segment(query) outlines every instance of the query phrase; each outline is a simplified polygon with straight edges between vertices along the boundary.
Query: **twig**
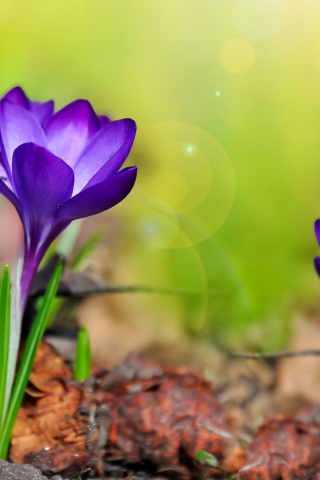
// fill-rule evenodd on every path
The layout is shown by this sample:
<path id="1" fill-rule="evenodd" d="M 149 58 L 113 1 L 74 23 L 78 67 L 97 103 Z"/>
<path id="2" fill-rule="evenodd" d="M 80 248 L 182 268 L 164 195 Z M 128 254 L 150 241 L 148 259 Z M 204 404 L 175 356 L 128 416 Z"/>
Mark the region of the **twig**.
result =
<path id="1" fill-rule="evenodd" d="M 292 351 L 284 352 L 279 352 L 263 354 L 255 353 L 238 352 L 230 353 L 230 357 L 233 359 L 242 359 L 265 360 L 272 360 L 282 358 L 287 358 L 301 356 L 320 356 L 320 349 L 315 349 L 311 350 Z"/>

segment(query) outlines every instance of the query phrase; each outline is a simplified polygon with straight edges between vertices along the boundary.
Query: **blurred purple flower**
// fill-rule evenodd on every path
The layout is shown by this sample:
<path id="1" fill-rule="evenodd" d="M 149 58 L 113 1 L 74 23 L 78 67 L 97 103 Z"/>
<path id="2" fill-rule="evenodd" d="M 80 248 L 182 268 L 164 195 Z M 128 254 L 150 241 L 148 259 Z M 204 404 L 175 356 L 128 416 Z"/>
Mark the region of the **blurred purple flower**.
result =
<path id="1" fill-rule="evenodd" d="M 96 214 L 111 208 L 123 200 L 131 190 L 135 182 L 137 171 L 137 167 L 130 167 L 119 170 L 128 156 L 134 140 L 136 129 L 135 122 L 129 118 L 111 122 L 107 117 L 97 117 L 89 102 L 82 100 L 76 100 L 53 115 L 46 122 L 48 115 L 38 115 L 42 108 L 34 102 L 30 102 L 21 89 L 17 88 L 10 91 L 0 102 L 0 129 L 1 167 L 0 192 L 15 205 L 23 224 L 25 235 L 25 252 L 21 283 L 22 306 L 24 306 L 33 277 L 44 254 L 51 243 L 73 220 Z"/>
<path id="2" fill-rule="evenodd" d="M 318 242 L 320 246 L 320 219 L 317 219 L 314 226 L 315 230 L 315 234 Z M 314 262 L 315 268 L 319 276 L 320 276 L 320 257 L 315 257 Z"/>

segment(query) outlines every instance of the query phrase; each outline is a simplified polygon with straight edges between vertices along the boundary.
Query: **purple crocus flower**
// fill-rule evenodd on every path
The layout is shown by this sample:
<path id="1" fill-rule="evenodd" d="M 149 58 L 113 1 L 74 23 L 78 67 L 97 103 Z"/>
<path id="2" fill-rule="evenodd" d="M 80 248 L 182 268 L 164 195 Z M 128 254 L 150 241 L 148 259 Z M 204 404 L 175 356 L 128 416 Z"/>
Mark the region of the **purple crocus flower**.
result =
<path id="1" fill-rule="evenodd" d="M 318 242 L 320 246 L 320 219 L 317 219 L 314 226 L 315 230 L 315 234 Z M 320 276 L 320 257 L 315 257 L 314 262 L 315 268 L 319 276 Z"/>
<path id="2" fill-rule="evenodd" d="M 3 97 L 3 99 L 6 99 L 32 112 L 43 127 L 45 127 L 49 121 L 53 114 L 54 108 L 54 103 L 52 100 L 44 102 L 31 101 L 27 96 L 24 91 L 20 86 L 16 86 L 7 92 Z M 0 149 L 0 178 L 7 176 L 3 169 L 1 158 L 1 146 Z"/>
<path id="3" fill-rule="evenodd" d="M 31 101 L 27 96 L 21 87 L 17 86 L 7 92 L 3 97 L 4 98 L 32 112 L 43 127 L 45 127 L 49 121 L 53 114 L 54 108 L 54 103 L 52 100 L 44 102 Z"/>
<path id="4" fill-rule="evenodd" d="M 96 214 L 111 208 L 123 200 L 131 190 L 135 182 L 137 171 L 137 167 L 130 167 L 119 170 L 130 152 L 136 132 L 135 122 L 129 118 L 111 122 L 107 117 L 97 117 L 89 102 L 82 100 L 76 100 L 53 115 L 47 123 L 40 119 L 33 101 L 26 105 L 21 103 L 22 93 L 21 89 L 13 89 L 0 102 L 0 140 L 2 169 L 0 183 L 0 192 L 13 203 L 22 221 L 25 234 L 25 244 L 24 261 L 21 282 L 22 309 L 24 308 L 33 277 L 44 254 L 51 243 L 73 220 Z"/>

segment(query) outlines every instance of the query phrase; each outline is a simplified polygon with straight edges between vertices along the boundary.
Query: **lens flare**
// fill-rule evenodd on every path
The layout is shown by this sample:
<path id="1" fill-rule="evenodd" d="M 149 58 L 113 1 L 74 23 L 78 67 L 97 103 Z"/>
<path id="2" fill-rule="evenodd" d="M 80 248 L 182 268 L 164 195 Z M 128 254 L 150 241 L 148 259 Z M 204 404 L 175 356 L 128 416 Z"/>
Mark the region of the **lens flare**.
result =
<path id="1" fill-rule="evenodd" d="M 284 0 L 235 0 L 232 9 L 232 18 L 234 26 L 239 34 L 251 41 L 262 41 L 270 39 L 277 35 L 284 25 L 285 15 Z"/>
<path id="2" fill-rule="evenodd" d="M 135 236 L 140 236 L 142 243 L 150 248 L 182 248 L 199 243 L 213 234 L 222 224 L 228 216 L 233 202 L 235 190 L 235 178 L 232 164 L 227 153 L 215 137 L 199 127 L 181 122 L 166 122 L 151 125 L 140 131 L 134 153 L 139 161 L 141 175 L 138 181 L 139 200 L 135 209 L 135 214 L 139 219 L 135 226 Z"/>
<path id="3" fill-rule="evenodd" d="M 219 58 L 220 62 L 224 69 L 231 73 L 236 74 L 242 74 L 246 72 L 253 66 L 255 59 L 255 52 L 253 46 L 250 42 L 243 38 L 238 37 L 230 39 L 224 43 L 220 49 L 219 54 Z"/>

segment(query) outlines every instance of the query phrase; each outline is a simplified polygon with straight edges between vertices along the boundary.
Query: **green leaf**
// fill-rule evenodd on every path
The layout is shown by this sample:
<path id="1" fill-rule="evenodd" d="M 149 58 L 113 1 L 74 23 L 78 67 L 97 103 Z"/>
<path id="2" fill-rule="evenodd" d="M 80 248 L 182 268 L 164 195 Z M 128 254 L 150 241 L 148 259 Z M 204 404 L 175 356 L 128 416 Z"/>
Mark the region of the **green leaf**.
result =
<path id="1" fill-rule="evenodd" d="M 95 234 L 91 236 L 88 240 L 77 253 L 75 257 L 72 262 L 71 267 L 72 270 L 76 270 L 78 269 L 89 254 L 95 247 L 99 241 L 101 237 L 101 233 L 95 233 Z"/>
<path id="2" fill-rule="evenodd" d="M 83 381 L 90 376 L 91 372 L 91 359 L 90 342 L 88 330 L 84 327 L 78 334 L 76 349 L 76 355 L 74 369 L 74 376 L 77 381 Z"/>
<path id="3" fill-rule="evenodd" d="M 0 298 L 0 313 L 1 317 L 0 326 L 0 436 L 2 432 L 2 428 L 6 414 L 7 405 L 6 398 L 8 398 L 10 393 L 7 390 L 10 386 L 7 380 L 7 374 L 9 354 L 10 334 L 10 319 L 11 297 L 10 274 L 9 266 L 5 266 L 3 272 L 1 281 Z"/>
<path id="4" fill-rule="evenodd" d="M 22 259 L 20 258 L 15 269 L 15 274 L 11 280 L 10 324 L 9 352 L 7 370 L 6 387 L 5 406 L 9 404 L 10 397 L 16 373 L 17 362 L 21 331 L 22 318 L 21 301 L 21 287 Z"/>
<path id="5" fill-rule="evenodd" d="M 98 233 L 93 235 L 89 239 L 79 251 L 72 262 L 71 267 L 72 270 L 76 270 L 80 267 L 83 262 L 94 248 L 102 236 Z M 74 236 L 75 232 L 69 227 L 61 240 L 61 244 L 57 250 L 57 252 L 62 253 L 65 255 L 69 253 L 73 246 L 72 241 L 75 243 L 75 239 Z M 56 316 L 63 305 L 64 305 L 65 301 L 63 298 L 56 298 L 52 304 L 51 310 L 49 314 L 47 327 L 51 326 Z M 42 296 L 37 301 L 36 308 L 39 309 L 42 301 Z M 76 232 L 78 232 L 80 226 L 80 222 L 77 227 Z M 68 231 L 68 236 L 65 235 Z"/>
<path id="6" fill-rule="evenodd" d="M 210 453 L 203 450 L 197 452 L 195 458 L 199 463 L 208 465 L 212 467 L 218 467 L 218 461 L 214 455 L 210 454 Z"/>
<path id="7" fill-rule="evenodd" d="M 65 257 L 68 257 L 73 249 L 79 235 L 83 221 L 83 219 L 79 219 L 71 223 L 65 231 L 61 235 L 55 252 Z"/>
<path id="8" fill-rule="evenodd" d="M 27 339 L 13 388 L 0 440 L 0 458 L 6 459 L 9 446 L 12 429 L 24 396 L 25 391 L 32 368 L 37 349 L 40 343 L 44 333 L 52 303 L 54 300 L 59 284 L 62 273 L 62 263 L 59 262 L 48 285 L 41 307 L 37 314 Z"/>

